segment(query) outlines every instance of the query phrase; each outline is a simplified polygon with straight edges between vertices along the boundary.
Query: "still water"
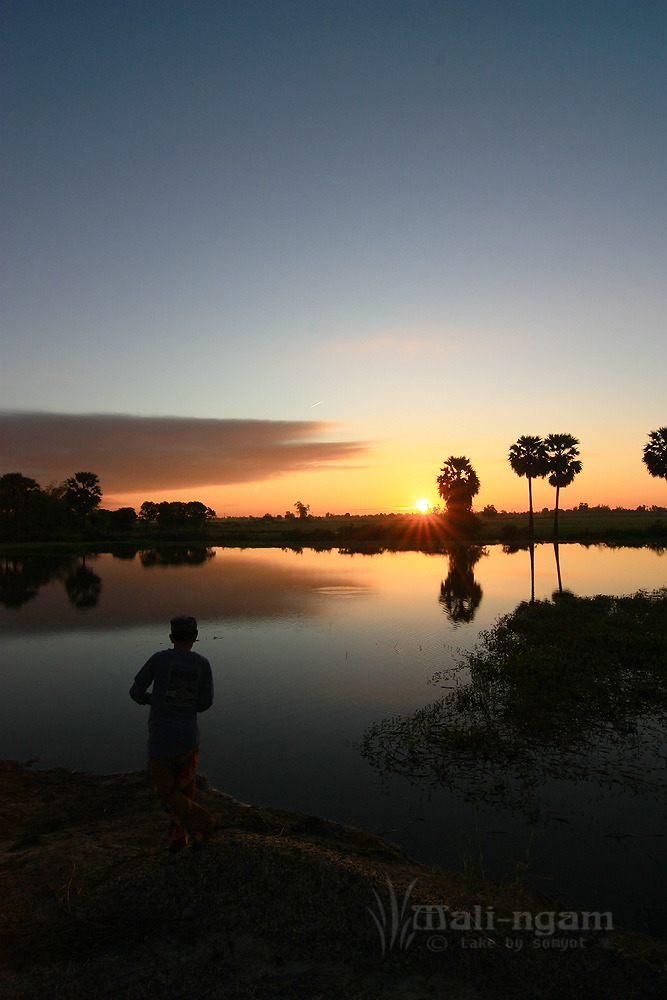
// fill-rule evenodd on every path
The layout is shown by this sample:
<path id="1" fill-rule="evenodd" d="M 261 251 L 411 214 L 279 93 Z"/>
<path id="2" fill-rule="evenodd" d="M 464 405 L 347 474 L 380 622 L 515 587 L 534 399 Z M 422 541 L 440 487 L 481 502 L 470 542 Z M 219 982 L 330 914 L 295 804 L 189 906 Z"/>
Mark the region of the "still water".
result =
<path id="1" fill-rule="evenodd" d="M 507 555 L 500 546 L 469 550 L 457 566 L 447 556 L 408 552 L 373 555 L 264 549 L 214 549 L 184 557 L 155 551 L 123 559 L 106 554 L 80 560 L 37 557 L 5 564 L 1 579 L 2 703 L 1 757 L 22 760 L 39 758 L 39 765 L 109 773 L 143 768 L 148 712 L 127 697 L 134 675 L 153 652 L 168 645 L 168 619 L 175 614 L 195 614 L 201 627 L 197 650 L 211 660 L 216 686 L 215 705 L 199 719 L 202 737 L 200 767 L 215 786 L 246 802 L 315 814 L 382 834 L 420 860 L 454 868 L 466 865 L 493 878 L 512 878 L 525 861 L 538 889 L 562 896 L 563 908 L 611 909 L 616 921 L 662 933 L 667 930 L 665 859 L 666 804 L 663 797 L 637 796 L 622 785 L 613 793 L 590 782 L 553 782 L 544 790 L 552 819 L 539 821 L 463 799 L 447 789 L 421 787 L 401 777 L 382 778 L 358 752 L 365 731 L 384 718 L 416 711 L 444 694 L 431 678 L 475 645 L 479 632 L 531 596 L 530 559 L 526 550 Z M 560 586 L 578 595 L 630 593 L 662 587 L 667 581 L 667 556 L 649 549 L 563 546 L 535 546 L 534 597 L 547 598 Z"/>

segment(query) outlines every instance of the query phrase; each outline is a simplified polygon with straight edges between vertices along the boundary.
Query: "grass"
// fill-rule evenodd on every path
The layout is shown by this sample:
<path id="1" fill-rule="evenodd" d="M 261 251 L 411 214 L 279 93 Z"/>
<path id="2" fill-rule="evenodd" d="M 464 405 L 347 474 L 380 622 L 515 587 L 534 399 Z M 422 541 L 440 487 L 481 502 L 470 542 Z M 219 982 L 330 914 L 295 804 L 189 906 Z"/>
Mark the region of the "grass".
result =
<path id="1" fill-rule="evenodd" d="M 22 539 L 7 539 L 0 544 L 0 553 L 27 552 L 77 552 L 138 550 L 160 547 L 264 547 L 330 549 L 336 548 L 351 552 L 411 551 L 446 552 L 455 544 L 502 544 L 519 548 L 534 542 L 553 541 L 553 512 L 535 514 L 533 537 L 528 533 L 528 513 L 502 513 L 492 517 L 475 516 L 462 521 L 431 514 L 334 515 L 302 518 L 252 517 L 215 519 L 196 532 L 163 530 L 154 524 L 138 523 L 133 530 L 111 536 L 91 528 L 58 538 Z M 656 547 L 667 545 L 667 514 L 661 515 L 660 511 L 613 511 L 599 514 L 594 509 L 559 512 L 559 540 L 565 542 L 650 545 Z"/>
<path id="2" fill-rule="evenodd" d="M 362 741 L 360 752 L 382 774 L 400 774 L 423 786 L 448 786 L 469 801 L 491 803 L 524 813 L 533 823 L 548 815 L 543 792 L 550 780 L 591 781 L 604 786 L 622 787 L 633 793 L 664 796 L 667 789 L 662 768 L 648 766 L 649 761 L 662 759 L 667 711 L 667 589 L 628 597 L 555 595 L 553 601 L 524 602 L 481 635 L 481 642 L 455 669 L 436 676 L 435 681 L 455 680 L 459 671 L 469 670 L 470 682 L 453 688 L 448 695 L 410 715 L 386 719 L 372 727 Z"/>

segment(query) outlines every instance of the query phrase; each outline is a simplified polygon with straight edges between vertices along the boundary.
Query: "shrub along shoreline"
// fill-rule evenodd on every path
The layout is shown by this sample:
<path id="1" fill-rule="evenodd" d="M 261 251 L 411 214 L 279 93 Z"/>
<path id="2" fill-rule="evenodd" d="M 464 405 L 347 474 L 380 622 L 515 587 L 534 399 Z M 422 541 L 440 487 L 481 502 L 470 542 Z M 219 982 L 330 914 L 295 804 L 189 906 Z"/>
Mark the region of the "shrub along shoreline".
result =
<path id="1" fill-rule="evenodd" d="M 6 538 L 0 542 L 0 554 L 24 551 L 61 551 L 74 548 L 86 552 L 133 548 L 138 550 L 167 544 L 171 546 L 274 547 L 327 549 L 336 548 L 362 552 L 403 551 L 447 552 L 452 546 L 470 544 L 500 544 L 517 547 L 556 541 L 616 545 L 646 545 L 657 548 L 667 545 L 667 513 L 664 518 L 651 511 L 612 511 L 607 514 L 577 510 L 561 512 L 558 537 L 554 537 L 551 513 L 534 514 L 534 533 L 529 534 L 526 513 L 497 514 L 491 517 L 479 515 L 457 518 L 436 514 L 329 515 L 324 517 L 286 518 L 273 516 L 211 519 L 197 530 L 164 528 L 153 522 L 138 521 L 130 530 L 111 531 L 103 524 L 89 523 L 77 529 L 52 534 L 46 531 L 38 537 Z"/>

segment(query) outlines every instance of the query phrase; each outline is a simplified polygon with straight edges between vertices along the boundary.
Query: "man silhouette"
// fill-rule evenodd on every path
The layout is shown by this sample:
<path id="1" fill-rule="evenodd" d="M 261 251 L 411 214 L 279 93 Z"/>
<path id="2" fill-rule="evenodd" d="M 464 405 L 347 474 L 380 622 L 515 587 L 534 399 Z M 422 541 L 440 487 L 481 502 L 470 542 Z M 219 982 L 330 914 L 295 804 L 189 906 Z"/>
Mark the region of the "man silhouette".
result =
<path id="1" fill-rule="evenodd" d="M 212 705 L 214 692 L 211 668 L 208 659 L 191 650 L 198 633 L 197 622 L 193 617 L 180 615 L 171 619 L 170 639 L 174 648 L 154 653 L 135 677 L 130 696 L 137 704 L 150 704 L 148 751 L 148 769 L 155 788 L 171 818 L 168 834 L 171 851 L 181 850 L 191 840 L 194 846 L 201 845 L 212 833 L 216 822 L 209 812 L 194 802 L 194 796 L 200 739 L 196 713 L 205 711 Z"/>

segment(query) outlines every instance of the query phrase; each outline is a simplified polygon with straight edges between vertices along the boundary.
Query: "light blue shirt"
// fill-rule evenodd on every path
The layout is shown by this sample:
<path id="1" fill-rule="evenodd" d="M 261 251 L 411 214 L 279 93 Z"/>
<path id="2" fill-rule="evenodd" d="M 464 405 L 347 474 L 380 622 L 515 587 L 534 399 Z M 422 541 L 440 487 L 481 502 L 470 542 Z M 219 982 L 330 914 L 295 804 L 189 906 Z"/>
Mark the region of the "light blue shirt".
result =
<path id="1" fill-rule="evenodd" d="M 131 698 L 139 704 L 150 704 L 148 751 L 148 757 L 176 757 L 196 747 L 199 742 L 199 731 L 196 713 L 205 711 L 212 705 L 214 693 L 210 663 L 206 658 L 192 651 L 178 650 L 174 648 L 157 652 L 147 661 L 136 676 L 130 692 Z M 153 687 L 151 694 L 146 693 L 152 683 Z"/>

